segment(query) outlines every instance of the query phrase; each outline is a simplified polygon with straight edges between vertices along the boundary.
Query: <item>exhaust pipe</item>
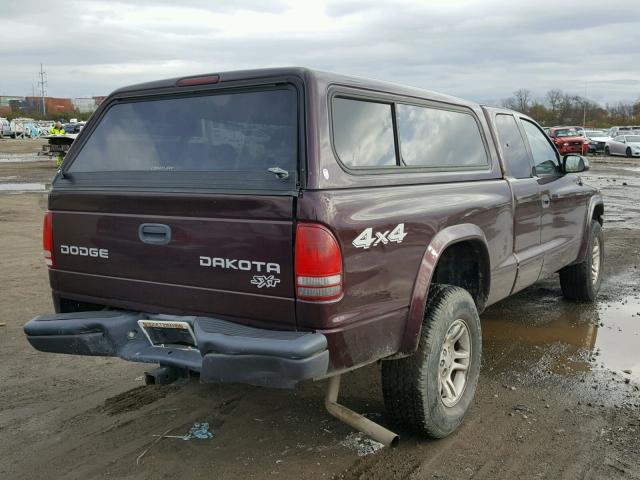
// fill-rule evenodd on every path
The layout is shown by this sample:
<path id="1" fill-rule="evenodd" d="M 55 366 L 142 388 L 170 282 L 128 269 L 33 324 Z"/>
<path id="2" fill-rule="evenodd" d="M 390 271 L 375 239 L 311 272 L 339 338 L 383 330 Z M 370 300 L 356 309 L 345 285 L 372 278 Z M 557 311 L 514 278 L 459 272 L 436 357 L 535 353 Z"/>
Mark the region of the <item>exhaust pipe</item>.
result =
<path id="1" fill-rule="evenodd" d="M 337 403 L 340 387 L 341 375 L 337 375 L 329 378 L 329 382 L 325 398 L 325 406 L 328 412 L 333 416 L 357 430 L 362 432 L 370 437 L 386 446 L 394 448 L 399 444 L 399 436 L 395 433 L 357 413 L 338 403 Z"/>

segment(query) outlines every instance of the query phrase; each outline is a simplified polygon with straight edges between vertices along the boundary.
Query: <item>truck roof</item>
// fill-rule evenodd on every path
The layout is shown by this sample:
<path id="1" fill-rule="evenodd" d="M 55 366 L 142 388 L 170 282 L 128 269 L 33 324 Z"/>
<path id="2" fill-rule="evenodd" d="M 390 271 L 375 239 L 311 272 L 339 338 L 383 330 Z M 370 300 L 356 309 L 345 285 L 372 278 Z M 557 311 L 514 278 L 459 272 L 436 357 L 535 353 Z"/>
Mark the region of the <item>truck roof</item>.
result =
<path id="1" fill-rule="evenodd" d="M 407 96 L 419 98 L 427 98 L 447 103 L 451 103 L 468 106 L 473 108 L 480 107 L 478 103 L 425 89 L 389 82 L 311 69 L 303 67 L 279 67 L 270 68 L 203 73 L 199 75 L 188 75 L 127 86 L 118 89 L 112 94 L 123 94 L 144 90 L 170 88 L 175 87 L 177 82 L 184 78 L 203 77 L 215 75 L 219 76 L 219 82 L 264 78 L 278 76 L 295 76 L 311 82 L 328 85 L 337 84 Z"/>

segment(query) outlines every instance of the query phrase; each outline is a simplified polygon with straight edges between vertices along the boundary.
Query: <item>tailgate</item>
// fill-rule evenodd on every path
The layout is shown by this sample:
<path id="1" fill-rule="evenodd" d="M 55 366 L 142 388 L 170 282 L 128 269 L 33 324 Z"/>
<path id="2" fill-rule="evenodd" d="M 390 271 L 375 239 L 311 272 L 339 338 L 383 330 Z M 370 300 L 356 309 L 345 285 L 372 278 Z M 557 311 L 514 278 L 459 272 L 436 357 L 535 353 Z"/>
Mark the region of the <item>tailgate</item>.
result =
<path id="1" fill-rule="evenodd" d="M 67 154 L 61 173 L 54 181 L 50 200 L 56 265 L 51 271 L 52 286 L 61 297 L 99 299 L 96 303 L 170 313 L 233 317 L 245 323 L 267 323 L 283 328 L 295 328 L 293 277 L 293 207 L 298 188 L 298 163 L 303 144 L 298 116 L 301 99 L 296 85 L 269 81 L 267 85 L 231 86 L 215 77 L 212 85 L 192 91 L 179 86 L 159 94 L 117 94 L 102 105 Z"/>
<path id="2" fill-rule="evenodd" d="M 275 323 L 285 327 L 294 325 L 292 260 L 293 256 L 293 198 L 288 196 L 208 195 L 164 195 L 160 196 L 93 193 L 54 193 L 49 200 L 52 214 L 55 267 L 51 272 L 54 290 L 63 296 L 88 296 L 117 304 L 124 302 L 160 310 L 240 317 L 251 323 Z"/>

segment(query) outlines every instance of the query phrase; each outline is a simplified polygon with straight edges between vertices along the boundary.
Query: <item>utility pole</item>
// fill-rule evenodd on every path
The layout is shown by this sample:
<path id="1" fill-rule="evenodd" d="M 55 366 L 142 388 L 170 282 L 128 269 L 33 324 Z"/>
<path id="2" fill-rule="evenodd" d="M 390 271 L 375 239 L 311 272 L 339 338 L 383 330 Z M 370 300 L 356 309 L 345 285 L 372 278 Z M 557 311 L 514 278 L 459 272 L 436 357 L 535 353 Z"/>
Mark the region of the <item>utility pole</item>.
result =
<path id="1" fill-rule="evenodd" d="M 43 116 L 46 116 L 45 95 L 46 90 L 46 85 L 47 83 L 45 79 L 46 77 L 46 72 L 43 71 L 43 66 L 41 63 L 41 66 L 39 74 L 40 79 L 38 82 L 40 89 L 42 104 L 42 110 Z"/>
<path id="2" fill-rule="evenodd" d="M 583 104 L 583 120 L 582 124 L 583 128 L 586 128 L 586 107 L 587 97 L 586 99 L 587 91 L 587 81 L 585 81 L 584 93 Z"/>

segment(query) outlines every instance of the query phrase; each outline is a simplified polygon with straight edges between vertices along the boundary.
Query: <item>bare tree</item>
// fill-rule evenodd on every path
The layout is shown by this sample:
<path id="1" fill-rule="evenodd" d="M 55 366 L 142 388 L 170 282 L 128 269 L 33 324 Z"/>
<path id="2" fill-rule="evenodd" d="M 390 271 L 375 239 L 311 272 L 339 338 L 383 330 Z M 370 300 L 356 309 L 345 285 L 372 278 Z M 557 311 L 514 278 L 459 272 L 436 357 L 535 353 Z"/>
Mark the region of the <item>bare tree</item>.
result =
<path id="1" fill-rule="evenodd" d="M 529 112 L 530 105 L 533 99 L 533 96 L 531 91 L 527 89 L 520 89 L 516 91 L 515 90 L 514 95 L 515 101 L 517 106 L 516 110 L 525 113 Z"/>
<path id="2" fill-rule="evenodd" d="M 561 89 L 552 89 L 547 92 L 546 97 L 547 103 L 551 109 L 552 112 L 556 112 L 560 105 L 564 94 Z"/>
<path id="3" fill-rule="evenodd" d="M 619 102 L 615 104 L 607 104 L 604 108 L 597 103 L 582 96 L 566 93 L 559 89 L 552 89 L 547 92 L 543 101 L 535 98 L 530 90 L 524 89 L 515 90 L 511 97 L 504 99 L 501 103 L 503 107 L 522 112 L 528 114 L 543 125 L 576 125 L 584 123 L 593 126 L 606 126 L 635 123 L 640 125 L 640 99 L 634 102 Z"/>
<path id="4" fill-rule="evenodd" d="M 527 89 L 520 89 L 513 92 L 513 96 L 506 99 L 502 100 L 502 105 L 503 107 L 518 111 L 524 113 L 528 113 L 530 109 L 531 105 L 533 101 L 533 96 L 531 91 Z"/>

